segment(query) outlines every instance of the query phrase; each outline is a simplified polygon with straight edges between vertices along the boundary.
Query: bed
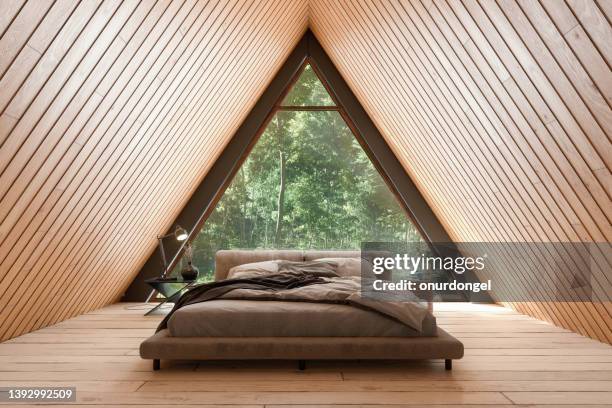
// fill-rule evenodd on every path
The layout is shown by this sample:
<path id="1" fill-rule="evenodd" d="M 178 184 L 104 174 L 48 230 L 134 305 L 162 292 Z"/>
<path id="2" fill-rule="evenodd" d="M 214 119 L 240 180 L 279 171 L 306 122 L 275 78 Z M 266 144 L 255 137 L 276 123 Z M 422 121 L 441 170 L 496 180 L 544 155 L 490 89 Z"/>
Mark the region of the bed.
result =
<path id="1" fill-rule="evenodd" d="M 143 342 L 140 347 L 141 358 L 153 360 L 153 369 L 160 369 L 160 360 L 233 360 L 262 359 L 297 360 L 300 369 L 304 369 L 306 360 L 393 359 L 444 359 L 446 369 L 452 369 L 452 360 L 463 357 L 463 344 L 438 326 L 430 308 L 422 320 L 421 330 L 417 331 L 391 317 L 363 308 L 344 304 L 302 302 L 279 300 L 215 299 L 178 308 L 168 320 L 167 326 Z M 300 262 L 334 258 L 360 258 L 360 251 L 244 250 L 226 250 L 217 252 L 215 261 L 215 282 L 224 281 L 232 268 L 255 262 L 282 260 Z"/>

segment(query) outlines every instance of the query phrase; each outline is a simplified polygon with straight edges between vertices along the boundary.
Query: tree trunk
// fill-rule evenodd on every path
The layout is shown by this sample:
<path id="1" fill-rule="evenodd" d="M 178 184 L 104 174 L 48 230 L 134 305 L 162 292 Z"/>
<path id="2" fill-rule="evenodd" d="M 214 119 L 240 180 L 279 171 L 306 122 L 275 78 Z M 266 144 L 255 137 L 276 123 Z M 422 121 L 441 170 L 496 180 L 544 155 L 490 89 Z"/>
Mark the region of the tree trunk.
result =
<path id="1" fill-rule="evenodd" d="M 275 235 L 275 246 L 279 247 L 281 241 L 282 235 L 282 220 L 284 213 L 284 196 L 286 184 L 285 175 L 285 159 L 283 151 L 279 151 L 280 169 L 280 185 L 277 203 L 277 215 Z"/>
<path id="2" fill-rule="evenodd" d="M 282 221 L 284 213 L 284 196 L 286 185 L 285 162 L 284 148 L 283 144 L 282 135 L 283 128 L 280 123 L 280 120 L 277 114 L 276 121 L 276 126 L 279 149 L 279 165 L 280 169 L 279 192 L 277 202 L 277 215 L 275 235 L 275 247 L 277 248 L 280 246 L 282 237 Z"/>
<path id="3" fill-rule="evenodd" d="M 246 239 L 246 232 L 247 210 L 248 200 L 243 199 L 241 204 L 243 205 L 241 209 L 242 213 L 241 228 L 241 245 L 244 247 L 249 247 Z M 246 198 L 246 186 L 244 172 L 242 166 L 239 170 L 239 176 L 240 188 L 243 198 Z"/>

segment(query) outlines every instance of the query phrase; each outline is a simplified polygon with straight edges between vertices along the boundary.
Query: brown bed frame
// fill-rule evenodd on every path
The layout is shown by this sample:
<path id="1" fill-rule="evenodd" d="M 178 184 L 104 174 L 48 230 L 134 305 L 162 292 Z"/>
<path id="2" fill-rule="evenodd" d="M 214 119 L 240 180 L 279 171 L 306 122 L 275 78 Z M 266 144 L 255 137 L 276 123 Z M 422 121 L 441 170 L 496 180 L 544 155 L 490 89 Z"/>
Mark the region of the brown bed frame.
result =
<path id="1" fill-rule="evenodd" d="M 297 360 L 299 369 L 304 370 L 306 360 L 323 360 L 390 359 L 397 360 L 444 359 L 446 370 L 452 369 L 452 360 L 463 358 L 464 348 L 461 342 L 443 330 L 438 328 L 437 336 L 433 337 L 172 337 L 167 329 L 160 331 L 143 342 L 140 347 L 141 358 L 153 360 L 153 370 L 160 369 L 160 360 L 247 360 L 252 359 Z M 231 267 L 247 263 L 278 259 L 297 261 L 305 261 L 328 257 L 360 257 L 360 251 L 311 251 L 289 250 L 225 250 L 217 252 L 215 262 L 215 280 L 225 279 Z"/>

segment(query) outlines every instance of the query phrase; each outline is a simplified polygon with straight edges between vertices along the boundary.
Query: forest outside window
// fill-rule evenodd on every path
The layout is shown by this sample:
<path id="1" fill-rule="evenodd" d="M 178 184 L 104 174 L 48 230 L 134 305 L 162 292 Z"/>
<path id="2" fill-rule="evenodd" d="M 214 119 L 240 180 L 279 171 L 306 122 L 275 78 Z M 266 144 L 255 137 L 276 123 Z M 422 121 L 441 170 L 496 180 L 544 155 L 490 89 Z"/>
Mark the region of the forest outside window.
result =
<path id="1" fill-rule="evenodd" d="M 194 250 L 194 263 L 200 270 L 200 280 L 212 280 L 214 272 L 214 257 L 217 250 L 230 249 L 282 248 L 289 249 L 359 249 L 362 241 L 422 241 L 420 234 L 409 219 L 345 122 L 338 108 L 310 65 L 306 65 L 296 82 L 285 97 L 264 131 L 193 242 Z M 182 262 L 177 263 L 174 273 L 181 272 Z"/>

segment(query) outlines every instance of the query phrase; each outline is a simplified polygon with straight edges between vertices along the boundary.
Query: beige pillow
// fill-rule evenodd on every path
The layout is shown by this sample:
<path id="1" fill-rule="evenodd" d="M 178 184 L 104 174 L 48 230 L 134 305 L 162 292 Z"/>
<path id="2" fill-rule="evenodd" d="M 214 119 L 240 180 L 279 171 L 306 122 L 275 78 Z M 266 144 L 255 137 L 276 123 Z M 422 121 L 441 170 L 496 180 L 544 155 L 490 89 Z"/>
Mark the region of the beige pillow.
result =
<path id="1" fill-rule="evenodd" d="M 361 276 L 361 258 L 322 258 L 314 261 L 324 262 L 328 262 L 335 263 L 337 266 L 336 272 L 339 276 L 344 277 L 357 276 L 357 277 Z"/>
<path id="2" fill-rule="evenodd" d="M 274 273 L 278 272 L 278 266 L 279 260 L 270 260 L 239 265 L 231 268 L 228 273 L 227 277 L 228 279 L 237 278 L 242 278 L 258 276 Z"/>

